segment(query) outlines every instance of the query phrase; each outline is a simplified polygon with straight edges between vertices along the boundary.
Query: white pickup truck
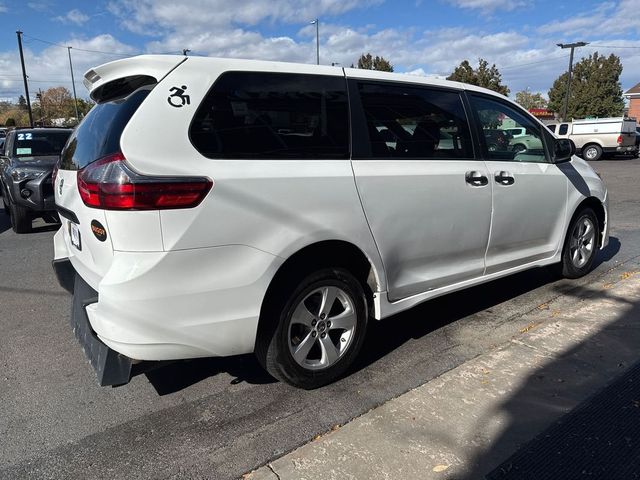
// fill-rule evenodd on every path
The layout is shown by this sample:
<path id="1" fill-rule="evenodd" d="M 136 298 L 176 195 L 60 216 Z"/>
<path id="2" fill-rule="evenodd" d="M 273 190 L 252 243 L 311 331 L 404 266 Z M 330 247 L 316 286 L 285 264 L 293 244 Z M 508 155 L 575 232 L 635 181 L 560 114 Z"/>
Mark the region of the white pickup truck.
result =
<path id="1" fill-rule="evenodd" d="M 605 154 L 626 154 L 632 156 L 638 156 L 638 148 L 635 142 L 636 119 L 624 117 L 574 120 L 566 123 L 551 123 L 546 126 L 560 138 L 569 138 L 575 143 L 578 154 L 587 160 L 598 160 Z"/>

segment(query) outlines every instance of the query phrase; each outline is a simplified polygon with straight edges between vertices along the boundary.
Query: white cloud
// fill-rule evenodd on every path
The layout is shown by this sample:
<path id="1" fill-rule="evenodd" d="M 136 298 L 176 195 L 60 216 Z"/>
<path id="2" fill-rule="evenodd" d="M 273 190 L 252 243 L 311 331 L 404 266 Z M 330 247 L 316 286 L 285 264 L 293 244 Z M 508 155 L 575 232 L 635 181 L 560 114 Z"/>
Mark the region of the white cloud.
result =
<path id="1" fill-rule="evenodd" d="M 357 62 L 360 55 L 367 52 L 385 57 L 394 65 L 396 71 L 431 76 L 447 76 L 465 58 L 475 65 L 479 56 L 497 65 L 512 93 L 529 87 L 533 91 L 546 91 L 557 77 L 567 69 L 568 53 L 556 47 L 568 22 L 579 22 L 573 28 L 584 28 L 591 33 L 583 38 L 595 44 L 640 47 L 640 40 L 630 40 L 623 35 L 609 35 L 602 29 L 591 28 L 587 14 L 572 11 L 571 16 L 535 29 L 520 28 L 511 30 L 473 28 L 439 28 L 423 31 L 413 28 L 384 28 L 368 25 L 355 28 L 339 22 L 340 14 L 350 10 L 367 7 L 382 0 L 317 0 L 313 5 L 291 0 L 242 0 L 237 7 L 221 0 L 194 0 L 179 4 L 173 0 L 113 0 L 107 8 L 116 15 L 115 21 L 129 30 L 147 35 L 148 41 L 139 49 L 120 43 L 113 35 L 102 35 L 87 39 L 72 38 L 65 43 L 74 46 L 72 53 L 78 80 L 86 69 L 120 57 L 80 51 L 84 49 L 129 54 L 143 53 L 180 53 L 184 47 L 191 49 L 193 55 L 202 55 L 315 63 L 315 26 L 307 24 L 310 19 L 320 17 L 320 59 L 323 64 L 337 63 L 346 67 Z M 51 47 L 37 54 L 27 50 L 26 62 L 32 90 L 61 84 L 70 87 L 68 76 L 68 59 L 64 48 Z M 17 97 L 22 91 L 19 63 L 15 61 L 16 51 L 0 52 L 0 97 Z M 640 49 L 600 47 L 600 54 L 616 53 L 621 56 L 624 67 L 622 82 L 625 89 L 635 85 L 640 79 Z M 602 24 L 619 9 L 631 19 L 626 24 L 618 19 L 622 25 L 634 25 L 639 21 L 629 13 L 630 5 L 640 5 L 640 0 L 621 0 L 610 4 L 604 4 L 590 13 Z M 260 31 L 277 30 L 277 24 L 286 24 L 287 35 L 268 36 Z M 594 47 L 576 50 L 576 61 L 592 52 Z M 84 88 L 79 85 L 79 94 L 87 96 Z M 189 22 L 180 12 L 188 11 Z"/>
<path id="2" fill-rule="evenodd" d="M 484 13 L 490 13 L 497 10 L 506 11 L 510 11 L 529 6 L 532 2 L 529 0 L 448 0 L 448 2 L 457 7 L 474 10 L 473 9 L 482 11 Z"/>
<path id="3" fill-rule="evenodd" d="M 78 95 L 82 97 L 88 97 L 87 93 L 82 84 L 82 79 L 84 72 L 96 65 L 104 63 L 138 53 L 133 47 L 123 44 L 109 34 L 104 34 L 88 39 L 73 38 L 60 43 L 72 47 L 71 52 Z M 70 91 L 72 87 L 67 49 L 55 46 L 51 46 L 36 54 L 28 47 L 24 48 L 26 70 L 29 80 L 30 95 L 33 99 L 38 89 L 45 89 L 55 86 L 66 86 Z M 11 51 L 0 52 L 0 97 L 15 99 L 24 93 L 20 63 L 16 61 L 17 52 Z M 94 52 L 87 52 L 83 50 L 91 50 Z M 94 53 L 99 51 L 109 53 Z"/>
<path id="4" fill-rule="evenodd" d="M 590 11 L 572 16 L 564 20 L 557 20 L 538 27 L 538 32 L 545 35 L 558 35 L 562 37 L 585 35 L 587 39 L 596 32 L 607 35 L 621 35 L 633 33 L 640 34 L 640 0 L 621 0 L 617 2 L 607 2 L 600 4 L 597 8 Z"/>
<path id="5" fill-rule="evenodd" d="M 4 13 L 8 11 L 8 8 L 5 6 L 3 2 L 0 2 L 0 13 Z"/>
<path id="6" fill-rule="evenodd" d="M 77 9 L 71 9 L 66 15 L 62 16 L 55 17 L 56 20 L 65 23 L 72 23 L 80 26 L 87 22 L 90 18 L 89 16 Z"/>

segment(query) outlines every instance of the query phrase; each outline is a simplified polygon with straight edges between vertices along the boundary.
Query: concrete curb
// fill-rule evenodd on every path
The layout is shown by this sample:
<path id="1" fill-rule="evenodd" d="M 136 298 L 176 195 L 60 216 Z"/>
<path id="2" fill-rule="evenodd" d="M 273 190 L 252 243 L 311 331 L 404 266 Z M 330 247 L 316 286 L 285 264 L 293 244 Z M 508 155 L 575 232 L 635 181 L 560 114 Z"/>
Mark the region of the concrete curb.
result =
<path id="1" fill-rule="evenodd" d="M 394 479 L 399 478 L 444 479 L 480 478 L 505 460 L 522 445 L 640 360 L 640 272 L 636 268 L 618 275 L 614 282 L 606 283 L 600 288 L 581 287 L 568 293 L 569 300 L 562 297 L 527 314 L 528 326 L 510 341 L 465 363 L 421 386 L 398 397 L 255 471 L 242 476 L 253 480 L 324 479 Z"/>

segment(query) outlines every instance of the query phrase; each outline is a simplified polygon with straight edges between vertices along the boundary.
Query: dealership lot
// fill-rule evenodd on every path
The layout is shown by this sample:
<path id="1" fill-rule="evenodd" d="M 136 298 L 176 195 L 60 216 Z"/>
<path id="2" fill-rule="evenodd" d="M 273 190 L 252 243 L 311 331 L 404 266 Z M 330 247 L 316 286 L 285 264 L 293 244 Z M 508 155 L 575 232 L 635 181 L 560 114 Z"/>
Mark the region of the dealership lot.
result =
<path id="1" fill-rule="evenodd" d="M 640 160 L 610 160 L 594 163 L 610 190 L 611 243 L 600 255 L 597 270 L 579 281 L 557 281 L 547 269 L 531 271 L 433 301 L 373 326 L 358 364 L 348 377 L 330 386 L 307 393 L 273 381 L 262 371 L 252 356 L 174 363 L 138 373 L 129 385 L 117 388 L 100 388 L 69 327 L 70 296 L 58 286 L 51 269 L 53 226 L 37 222 L 33 234 L 17 236 L 10 229 L 8 218 L 0 212 L 0 360 L 2 368 L 0 399 L 4 414 L 0 417 L 0 478 L 16 478 L 31 475 L 41 478 L 88 476 L 99 478 L 195 477 L 234 478 L 302 444 L 311 438 L 423 383 L 505 341 L 528 326 L 524 314 L 582 284 L 595 289 L 603 288 L 611 271 L 640 256 L 640 201 L 637 197 L 637 180 L 640 176 Z"/>

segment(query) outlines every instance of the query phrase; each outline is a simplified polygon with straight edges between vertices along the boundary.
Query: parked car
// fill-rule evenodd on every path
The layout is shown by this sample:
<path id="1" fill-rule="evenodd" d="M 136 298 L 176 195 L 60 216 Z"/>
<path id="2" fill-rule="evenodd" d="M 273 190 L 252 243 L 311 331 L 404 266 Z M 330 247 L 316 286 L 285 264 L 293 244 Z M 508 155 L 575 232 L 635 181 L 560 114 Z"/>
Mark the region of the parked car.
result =
<path id="1" fill-rule="evenodd" d="M 12 228 L 17 233 L 25 233 L 31 230 L 33 218 L 54 213 L 55 209 L 52 182 L 52 173 L 64 145 L 71 133 L 71 129 L 47 128 L 19 128 L 9 132 L 0 153 L 0 187 L 2 191 L 3 204 L 5 212 L 10 215 Z"/>
<path id="2" fill-rule="evenodd" d="M 95 67 L 84 75 L 95 106 L 73 133 L 62 154 L 55 182 L 55 200 L 64 224 L 54 237 L 54 267 L 61 284 L 73 294 L 72 324 L 103 385 L 128 382 L 132 361 L 151 361 L 255 353 L 261 364 L 276 378 L 303 388 L 316 388 L 343 376 L 361 349 L 369 321 L 383 319 L 435 297 L 531 268 L 554 264 L 568 278 L 582 277 L 592 268 L 597 250 L 608 244 L 607 188 L 589 165 L 575 156 L 572 141 L 555 138 L 537 119 L 505 97 L 472 85 L 375 71 L 283 63 L 176 56 L 140 56 Z M 508 144 L 490 150 L 491 130 L 496 118 L 506 118 L 538 138 L 546 148 L 514 153 Z M 439 149 L 440 133 L 446 131 L 446 148 Z"/>
<path id="3" fill-rule="evenodd" d="M 489 151 L 507 150 L 509 146 L 510 142 L 512 138 L 511 134 L 505 130 L 488 128 L 483 130 L 484 135 L 486 139 Z"/>
<path id="4" fill-rule="evenodd" d="M 587 160 L 595 161 L 600 159 L 607 154 L 621 154 L 636 156 L 638 152 L 634 134 L 636 123 L 635 119 L 624 117 L 614 117 L 610 118 L 586 119 L 556 124 L 552 123 L 546 126 L 560 138 L 569 138 L 576 144 L 577 153 Z"/>
<path id="5" fill-rule="evenodd" d="M 508 142 L 512 150 L 518 152 L 522 152 L 526 150 L 539 150 L 543 149 L 543 145 L 541 140 L 538 136 L 534 135 L 522 135 L 513 138 Z"/>
<path id="6" fill-rule="evenodd" d="M 511 134 L 512 138 L 516 138 L 521 137 L 527 135 L 526 130 L 526 129 L 521 127 L 518 127 L 514 128 L 510 128 L 506 129 L 507 132 Z"/>

